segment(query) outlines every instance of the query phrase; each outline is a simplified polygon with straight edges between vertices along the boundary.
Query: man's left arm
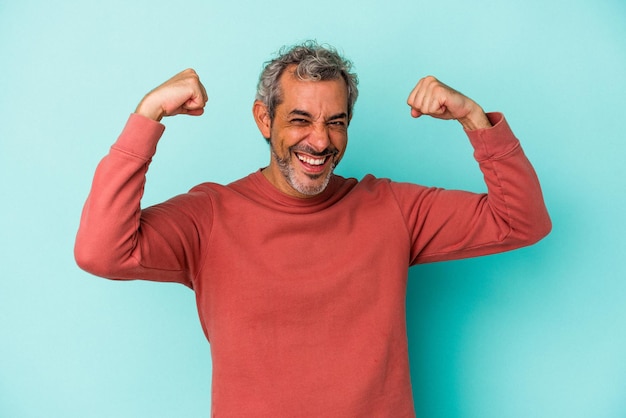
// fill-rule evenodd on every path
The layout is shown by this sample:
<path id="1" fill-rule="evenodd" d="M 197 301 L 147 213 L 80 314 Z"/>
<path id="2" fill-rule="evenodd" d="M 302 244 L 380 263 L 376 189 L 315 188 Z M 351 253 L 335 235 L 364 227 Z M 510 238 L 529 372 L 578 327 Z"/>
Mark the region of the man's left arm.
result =
<path id="1" fill-rule="evenodd" d="M 430 76 L 421 80 L 410 94 L 408 101 L 413 117 L 429 116 L 441 119 L 456 120 L 462 125 L 474 149 L 474 155 L 483 173 L 488 192 L 483 194 L 437 189 L 426 189 L 405 202 L 408 223 L 413 232 L 412 240 L 413 246 L 412 263 L 438 261 L 482 255 L 509 250 L 532 244 L 547 235 L 551 229 L 551 224 L 537 176 L 503 115 L 499 113 L 486 114 L 477 103 Z M 398 189 L 399 195 L 412 195 L 405 194 Z"/>

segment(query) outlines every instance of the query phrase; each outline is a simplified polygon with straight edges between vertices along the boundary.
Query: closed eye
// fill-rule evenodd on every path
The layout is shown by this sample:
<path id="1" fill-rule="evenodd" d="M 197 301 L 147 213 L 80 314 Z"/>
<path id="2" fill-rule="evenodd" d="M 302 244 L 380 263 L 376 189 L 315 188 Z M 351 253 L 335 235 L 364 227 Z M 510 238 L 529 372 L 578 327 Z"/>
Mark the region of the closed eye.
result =
<path id="1" fill-rule="evenodd" d="M 327 119 L 327 123 L 332 126 L 339 127 L 345 127 L 347 124 L 347 114 L 345 113 L 341 113 L 334 115 Z"/>

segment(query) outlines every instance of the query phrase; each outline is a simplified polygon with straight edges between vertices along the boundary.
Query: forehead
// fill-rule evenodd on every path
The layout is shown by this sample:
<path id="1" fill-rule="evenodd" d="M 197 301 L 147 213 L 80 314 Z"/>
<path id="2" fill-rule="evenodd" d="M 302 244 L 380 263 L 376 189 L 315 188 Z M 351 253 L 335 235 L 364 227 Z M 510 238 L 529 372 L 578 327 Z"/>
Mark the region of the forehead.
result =
<path id="1" fill-rule="evenodd" d="M 341 78 L 336 79 L 319 81 L 315 80 L 302 80 L 295 75 L 293 68 L 288 68 L 281 76 L 280 80 L 281 100 L 278 107 L 283 107 L 283 110 L 290 111 L 294 108 L 311 108 L 306 110 L 314 110 L 323 111 L 324 109 L 330 112 L 347 112 L 348 102 L 348 90 L 345 81 Z"/>

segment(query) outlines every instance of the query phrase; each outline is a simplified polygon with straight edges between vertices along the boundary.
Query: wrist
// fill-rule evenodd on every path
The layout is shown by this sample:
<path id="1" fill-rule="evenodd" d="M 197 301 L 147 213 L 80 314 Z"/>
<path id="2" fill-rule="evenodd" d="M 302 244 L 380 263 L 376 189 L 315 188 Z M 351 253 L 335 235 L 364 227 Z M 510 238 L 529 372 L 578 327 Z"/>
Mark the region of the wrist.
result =
<path id="1" fill-rule="evenodd" d="M 468 113 L 465 117 L 458 119 L 458 122 L 462 125 L 464 129 L 469 131 L 473 130 L 489 128 L 493 126 L 492 125 L 489 119 L 483 110 L 480 106 L 476 105 L 474 109 Z"/>
<path id="2" fill-rule="evenodd" d="M 153 120 L 160 122 L 164 115 L 164 112 L 161 106 L 151 105 L 147 97 L 145 97 L 139 104 L 134 112 L 136 113 Z"/>

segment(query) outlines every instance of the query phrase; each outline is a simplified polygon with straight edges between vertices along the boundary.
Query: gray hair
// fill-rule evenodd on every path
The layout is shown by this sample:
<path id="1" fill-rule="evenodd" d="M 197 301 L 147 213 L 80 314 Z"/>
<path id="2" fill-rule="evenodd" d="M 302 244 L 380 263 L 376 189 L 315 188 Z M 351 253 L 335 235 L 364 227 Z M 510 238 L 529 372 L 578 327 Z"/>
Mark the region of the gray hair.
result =
<path id="1" fill-rule="evenodd" d="M 335 48 L 327 45 L 320 45 L 315 41 L 307 41 L 299 45 L 281 48 L 276 58 L 266 63 L 258 81 L 256 99 L 264 103 L 268 110 L 270 119 L 274 119 L 276 107 L 282 102 L 279 80 L 287 66 L 296 65 L 295 76 L 302 80 L 309 80 L 320 81 L 333 80 L 342 78 L 346 83 L 348 94 L 348 117 L 352 116 L 354 105 L 358 96 L 358 79 L 356 73 L 352 73 L 352 63 L 340 55 Z"/>

